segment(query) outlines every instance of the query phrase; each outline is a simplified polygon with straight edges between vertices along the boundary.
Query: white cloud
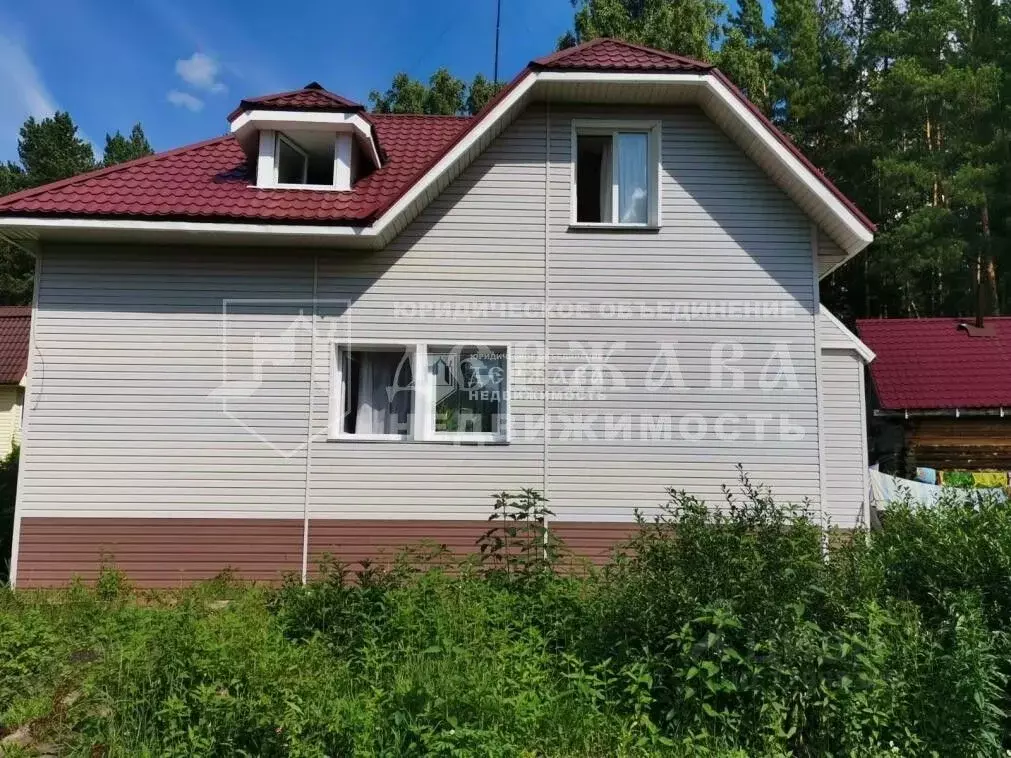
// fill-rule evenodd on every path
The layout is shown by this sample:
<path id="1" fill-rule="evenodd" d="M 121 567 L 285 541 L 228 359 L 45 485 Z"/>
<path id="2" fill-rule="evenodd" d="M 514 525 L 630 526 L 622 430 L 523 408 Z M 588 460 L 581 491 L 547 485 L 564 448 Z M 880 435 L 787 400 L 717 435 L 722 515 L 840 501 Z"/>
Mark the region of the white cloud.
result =
<path id="1" fill-rule="evenodd" d="M 176 73 L 187 83 L 195 88 L 212 93 L 220 93 L 225 91 L 226 87 L 218 78 L 221 67 L 217 60 L 203 53 L 195 52 L 190 58 L 177 60 L 175 66 Z"/>
<path id="2" fill-rule="evenodd" d="M 228 12 L 226 4 L 204 3 L 199 6 L 199 16 L 189 14 L 178 0 L 141 0 L 141 4 L 151 16 L 153 22 L 173 35 L 182 43 L 194 50 L 215 50 L 222 69 L 231 77 L 243 81 L 246 89 L 253 92 L 272 92 L 284 89 L 285 77 L 276 73 L 271 51 L 257 42 L 257 38 L 244 24 L 244 14 Z"/>
<path id="3" fill-rule="evenodd" d="M 167 100 L 174 105 L 185 108 L 193 112 L 199 112 L 204 106 L 203 101 L 191 94 L 174 89 L 167 92 Z"/>
<path id="4" fill-rule="evenodd" d="M 26 119 L 30 116 L 40 120 L 51 116 L 61 108 L 46 86 L 25 45 L 16 37 L 0 33 L 0 103 L 4 103 L 4 107 L 0 108 L 0 160 L 16 160 L 20 129 Z M 77 136 L 90 144 L 95 155 L 101 156 L 101 148 L 78 126 Z M 15 27 L 6 19 L 0 18 L 0 25 L 8 30 Z"/>
<path id="5" fill-rule="evenodd" d="M 26 49 L 16 40 L 0 34 L 0 101 L 5 104 L 0 110 L 0 131 L 4 139 L 16 143 L 19 128 L 28 116 L 42 118 L 53 115 L 58 107 Z M 14 150 L 3 144 L 2 152 L 13 157 Z"/>

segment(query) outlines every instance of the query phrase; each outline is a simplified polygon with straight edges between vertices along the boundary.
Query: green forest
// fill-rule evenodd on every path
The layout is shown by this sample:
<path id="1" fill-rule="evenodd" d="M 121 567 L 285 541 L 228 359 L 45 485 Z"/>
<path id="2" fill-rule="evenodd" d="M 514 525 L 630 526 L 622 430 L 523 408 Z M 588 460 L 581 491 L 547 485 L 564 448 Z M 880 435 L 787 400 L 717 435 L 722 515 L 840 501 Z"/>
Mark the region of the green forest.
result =
<path id="1" fill-rule="evenodd" d="M 759 0 L 741 0 L 735 8 L 716 0 L 573 0 L 573 26 L 557 43 L 561 49 L 605 35 L 714 62 L 879 226 L 877 239 L 869 249 L 822 282 L 822 300 L 841 317 L 968 315 L 980 308 L 996 315 L 1011 307 L 1009 228 L 1011 212 L 1011 97 L 1011 5 L 992 0 L 773 0 L 770 14 Z M 0 167 L 0 194 L 37 185 L 95 167 L 91 146 L 79 139 L 69 115 L 62 113 L 50 119 L 27 121 L 21 132 L 20 163 Z M 425 82 L 398 73 L 387 90 L 370 93 L 369 104 L 376 112 L 477 113 L 502 85 L 480 74 L 469 83 L 440 68 Z M 23 303 L 31 297 L 30 258 L 9 247 L 0 249 L 0 302 Z M 129 136 L 110 135 L 100 165 L 107 165 L 150 152 L 139 124 Z"/>
<path id="2" fill-rule="evenodd" d="M 20 129 L 18 144 L 19 163 L 0 164 L 0 196 L 61 180 L 78 174 L 152 154 L 152 149 L 140 124 L 135 125 L 127 137 L 118 131 L 114 134 L 106 134 L 104 152 L 100 160 L 96 158 L 92 145 L 80 136 L 78 129 L 67 112 L 57 112 L 53 116 L 38 120 L 29 116 Z M 34 260 L 26 250 L 4 242 L 0 237 L 0 305 L 23 305 L 31 303 L 34 278 Z"/>

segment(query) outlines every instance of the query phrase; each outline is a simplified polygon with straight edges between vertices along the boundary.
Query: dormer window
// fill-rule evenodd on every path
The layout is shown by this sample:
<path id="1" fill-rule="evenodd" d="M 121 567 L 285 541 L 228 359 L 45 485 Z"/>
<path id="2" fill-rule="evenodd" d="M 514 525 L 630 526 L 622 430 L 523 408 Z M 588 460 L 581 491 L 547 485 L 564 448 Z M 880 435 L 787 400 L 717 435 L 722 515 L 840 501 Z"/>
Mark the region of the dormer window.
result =
<path id="1" fill-rule="evenodd" d="M 274 155 L 274 179 L 276 186 L 297 185 L 325 188 L 334 188 L 335 178 L 342 170 L 341 162 L 335 159 L 342 150 L 341 141 L 346 141 L 350 149 L 350 136 L 337 134 L 332 132 L 305 132 L 291 136 L 277 131 L 275 138 Z"/>
<path id="2" fill-rule="evenodd" d="M 259 149 L 256 173 L 256 183 L 257 187 L 291 189 L 348 190 L 351 186 L 354 135 L 346 131 L 310 129 L 268 130 L 259 131 Z"/>
<path id="3" fill-rule="evenodd" d="M 361 106 L 325 90 L 315 82 L 300 90 L 246 100 L 230 115 L 231 130 L 255 167 L 255 185 L 262 188 L 348 191 L 354 180 L 362 178 L 381 166 L 380 152 L 373 127 Z"/>

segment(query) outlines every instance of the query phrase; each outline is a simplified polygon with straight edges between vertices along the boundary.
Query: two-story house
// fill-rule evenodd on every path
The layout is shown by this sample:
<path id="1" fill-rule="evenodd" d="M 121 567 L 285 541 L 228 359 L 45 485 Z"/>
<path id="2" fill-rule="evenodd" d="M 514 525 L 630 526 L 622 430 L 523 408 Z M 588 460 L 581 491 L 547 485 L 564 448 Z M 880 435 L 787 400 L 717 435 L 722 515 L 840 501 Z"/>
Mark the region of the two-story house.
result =
<path id="1" fill-rule="evenodd" d="M 721 485 L 735 482 L 737 463 L 784 501 L 809 500 L 817 518 L 850 527 L 864 517 L 867 487 L 863 364 L 874 355 L 819 305 L 819 279 L 870 244 L 875 227 L 716 68 L 689 59 L 603 38 L 532 62 L 475 118 L 376 114 L 313 83 L 302 90 L 244 100 L 229 117 L 230 134 L 0 199 L 0 235 L 33 251 L 38 262 L 12 568 L 18 586 L 50 585 L 93 575 L 102 559 L 112 560 L 141 585 L 168 585 L 214 575 L 227 565 L 254 579 L 310 570 L 323 552 L 352 563 L 425 538 L 465 552 L 485 529 L 493 492 L 531 487 L 544 492 L 555 515 L 548 524 L 577 553 L 597 559 L 631 530 L 636 507 L 649 514 L 670 486 L 721 501 Z"/>

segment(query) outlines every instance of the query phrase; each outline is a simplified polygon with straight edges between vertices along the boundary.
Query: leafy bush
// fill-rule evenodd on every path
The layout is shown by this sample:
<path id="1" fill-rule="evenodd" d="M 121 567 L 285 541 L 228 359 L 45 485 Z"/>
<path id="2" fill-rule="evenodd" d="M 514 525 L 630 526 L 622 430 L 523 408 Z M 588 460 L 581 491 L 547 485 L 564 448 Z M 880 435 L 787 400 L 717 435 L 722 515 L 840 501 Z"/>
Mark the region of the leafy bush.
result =
<path id="1" fill-rule="evenodd" d="M 899 503 L 885 513 L 883 533 L 826 540 L 804 507 L 779 506 L 767 491 L 744 478 L 717 508 L 677 490 L 616 559 L 601 571 L 575 574 L 558 570 L 561 547 L 550 543 L 542 525 L 548 506 L 538 493 L 500 494 L 481 556 L 445 567 L 446 555 L 405 556 L 390 568 L 367 565 L 353 573 L 328 558 L 308 585 L 291 578 L 275 590 L 245 586 L 225 577 L 176 594 L 136 593 L 110 568 L 93 589 L 77 585 L 56 595 L 0 594 L 0 735 L 20 724 L 69 755 L 340 756 L 360 755 L 769 756 L 997 755 L 1008 738 L 1005 701 L 1008 614 L 1007 561 L 1011 560 L 1011 519 L 998 506 L 946 504 L 930 511 Z"/>
<path id="2" fill-rule="evenodd" d="M 1011 509 L 1003 498 L 978 492 L 968 501 L 950 492 L 934 507 L 922 507 L 907 499 L 890 505 L 882 517 L 887 527 L 875 535 L 869 563 L 879 575 L 879 593 L 912 601 L 928 613 L 943 613 L 946 595 L 955 592 L 979 593 L 987 623 L 994 629 L 1011 630 Z"/>

